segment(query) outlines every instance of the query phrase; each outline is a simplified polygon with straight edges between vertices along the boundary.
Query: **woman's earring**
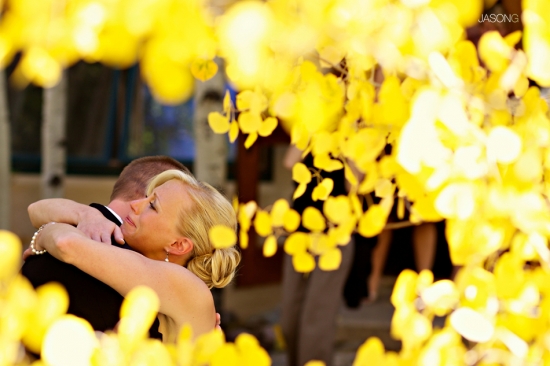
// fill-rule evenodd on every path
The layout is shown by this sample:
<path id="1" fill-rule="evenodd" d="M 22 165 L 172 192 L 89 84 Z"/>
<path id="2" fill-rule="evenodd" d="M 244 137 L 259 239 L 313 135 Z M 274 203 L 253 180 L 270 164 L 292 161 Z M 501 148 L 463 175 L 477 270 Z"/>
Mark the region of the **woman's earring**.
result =
<path id="1" fill-rule="evenodd" d="M 169 262 L 169 253 L 170 252 L 166 251 L 166 255 L 165 262 Z"/>

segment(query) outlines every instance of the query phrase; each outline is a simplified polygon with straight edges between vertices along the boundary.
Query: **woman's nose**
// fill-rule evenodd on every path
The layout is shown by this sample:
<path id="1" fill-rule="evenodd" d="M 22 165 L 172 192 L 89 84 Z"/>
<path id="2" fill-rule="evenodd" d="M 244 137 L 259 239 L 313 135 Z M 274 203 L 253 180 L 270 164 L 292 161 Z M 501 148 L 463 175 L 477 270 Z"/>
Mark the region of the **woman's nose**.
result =
<path id="1" fill-rule="evenodd" d="M 141 210 L 141 207 L 143 207 L 143 202 L 145 201 L 145 197 L 144 199 L 135 200 L 130 202 L 130 205 L 132 210 L 135 214 L 139 214 Z"/>

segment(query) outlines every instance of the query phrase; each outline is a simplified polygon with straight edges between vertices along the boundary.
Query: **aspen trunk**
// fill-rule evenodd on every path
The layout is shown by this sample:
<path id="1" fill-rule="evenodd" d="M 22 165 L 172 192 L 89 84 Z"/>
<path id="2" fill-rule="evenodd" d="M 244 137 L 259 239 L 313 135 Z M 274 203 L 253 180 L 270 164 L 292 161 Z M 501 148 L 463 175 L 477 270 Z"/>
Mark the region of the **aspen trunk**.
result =
<path id="1" fill-rule="evenodd" d="M 56 198 L 63 197 L 64 191 L 64 182 L 66 167 L 66 115 L 67 93 L 67 74 L 65 70 L 58 84 L 52 88 L 44 89 L 43 106 L 42 143 L 42 198 Z"/>
<path id="2" fill-rule="evenodd" d="M 11 200 L 11 140 L 9 119 L 8 110 L 6 85 L 5 74 L 4 70 L 0 70 L 0 229 L 10 230 Z"/>
<path id="3" fill-rule="evenodd" d="M 222 70 L 222 65 L 218 61 L 219 71 L 215 76 L 205 82 L 196 81 L 195 96 L 196 106 L 193 120 L 196 148 L 196 152 L 194 166 L 194 172 L 197 179 L 207 182 L 217 188 L 222 188 L 226 182 L 227 164 L 227 139 L 226 135 L 215 134 L 209 126 L 207 118 L 209 113 L 215 111 L 221 112 L 223 109 L 223 103 L 225 84 L 225 78 Z"/>

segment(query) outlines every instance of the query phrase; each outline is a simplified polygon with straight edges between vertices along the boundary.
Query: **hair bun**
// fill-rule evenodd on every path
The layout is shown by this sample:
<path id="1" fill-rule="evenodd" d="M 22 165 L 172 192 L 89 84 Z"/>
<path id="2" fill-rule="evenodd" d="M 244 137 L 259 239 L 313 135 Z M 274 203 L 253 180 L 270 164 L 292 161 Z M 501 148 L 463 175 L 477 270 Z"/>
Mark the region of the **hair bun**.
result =
<path id="1" fill-rule="evenodd" d="M 213 253 L 208 253 L 192 258 L 187 265 L 187 269 L 196 275 L 207 284 L 208 288 L 216 287 L 217 288 L 222 288 L 231 282 L 234 276 L 236 268 L 240 261 L 241 256 L 239 251 L 234 247 L 219 249 L 215 249 Z"/>

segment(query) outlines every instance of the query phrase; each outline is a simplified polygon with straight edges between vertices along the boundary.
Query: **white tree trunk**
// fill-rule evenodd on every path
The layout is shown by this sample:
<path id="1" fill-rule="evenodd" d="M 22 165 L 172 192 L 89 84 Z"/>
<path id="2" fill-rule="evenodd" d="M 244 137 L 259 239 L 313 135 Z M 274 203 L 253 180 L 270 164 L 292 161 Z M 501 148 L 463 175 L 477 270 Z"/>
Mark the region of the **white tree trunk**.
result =
<path id="1" fill-rule="evenodd" d="M 10 230 L 11 201 L 11 140 L 9 120 L 5 75 L 4 70 L 0 70 L 0 229 Z"/>
<path id="2" fill-rule="evenodd" d="M 65 71 L 62 77 L 58 84 L 52 88 L 44 89 L 43 103 L 42 144 L 42 198 L 56 198 L 63 197 L 64 191 L 64 182 L 66 167 L 66 114 L 67 84 L 67 74 Z"/>
<path id="3" fill-rule="evenodd" d="M 194 172 L 197 179 L 204 181 L 217 188 L 223 188 L 226 180 L 227 166 L 227 139 L 226 135 L 215 134 L 210 127 L 208 123 L 207 117 L 210 112 L 216 111 L 221 112 L 223 109 L 223 103 L 225 84 L 225 79 L 222 66 L 218 61 L 219 71 L 215 76 L 205 82 L 197 81 L 194 95 L 196 106 L 193 120 L 194 126 L 195 141 L 196 153 L 194 165 Z"/>

